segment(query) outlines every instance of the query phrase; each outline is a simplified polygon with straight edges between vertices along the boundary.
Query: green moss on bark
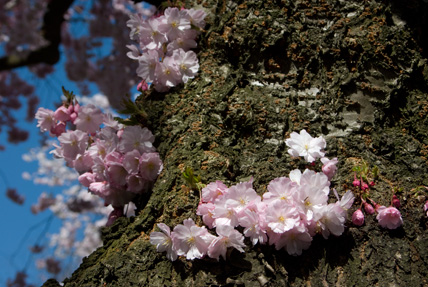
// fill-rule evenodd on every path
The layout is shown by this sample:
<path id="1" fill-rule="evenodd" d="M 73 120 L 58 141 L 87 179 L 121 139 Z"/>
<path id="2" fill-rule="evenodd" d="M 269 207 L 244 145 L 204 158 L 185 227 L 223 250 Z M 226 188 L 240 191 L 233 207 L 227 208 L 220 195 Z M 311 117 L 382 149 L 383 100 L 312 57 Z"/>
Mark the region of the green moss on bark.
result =
<path id="1" fill-rule="evenodd" d="M 199 57 L 201 69 L 199 75 L 185 86 L 174 89 L 165 94 L 152 93 L 144 99 L 139 99 L 149 113 L 149 124 L 156 136 L 156 142 L 164 164 L 164 169 L 150 194 L 141 200 L 139 215 L 132 219 L 121 219 L 104 232 L 104 246 L 85 259 L 79 269 L 65 282 L 65 286 L 298 286 L 427 286 L 428 245 L 426 216 L 422 212 L 423 197 L 415 197 L 411 188 L 427 183 L 428 130 L 427 71 L 427 62 L 422 56 L 409 30 L 383 1 L 254 1 L 195 1 L 208 12 L 208 25 L 200 40 Z M 401 187 L 403 227 L 393 231 L 381 229 L 373 216 L 367 216 L 365 225 L 359 229 L 349 225 L 342 237 L 326 239 L 316 236 L 309 250 L 297 257 L 290 256 L 283 250 L 276 251 L 272 246 L 247 247 L 244 254 L 232 250 L 227 261 L 207 259 L 188 261 L 182 258 L 172 263 L 149 244 L 149 234 L 155 227 L 155 222 L 163 222 L 172 227 L 189 217 L 201 223 L 195 213 L 199 200 L 198 195 L 185 186 L 180 174 L 189 166 L 207 182 L 222 180 L 231 185 L 253 176 L 256 190 L 262 195 L 271 179 L 287 175 L 291 169 L 304 167 L 299 160 L 291 159 L 283 140 L 292 132 L 303 128 L 313 135 L 325 135 L 328 145 L 327 157 L 339 157 L 339 171 L 332 184 L 341 193 L 351 187 L 353 178 L 352 167 L 363 160 L 380 168 L 380 177 L 370 195 L 381 204 L 388 206 L 393 187 Z"/>

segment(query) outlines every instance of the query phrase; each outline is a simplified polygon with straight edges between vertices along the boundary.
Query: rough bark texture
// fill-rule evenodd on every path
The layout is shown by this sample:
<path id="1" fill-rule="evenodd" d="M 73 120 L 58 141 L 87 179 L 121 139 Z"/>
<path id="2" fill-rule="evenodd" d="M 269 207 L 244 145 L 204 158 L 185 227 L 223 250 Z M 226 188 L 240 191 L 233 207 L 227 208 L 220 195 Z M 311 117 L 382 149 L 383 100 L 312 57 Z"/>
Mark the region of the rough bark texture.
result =
<path id="1" fill-rule="evenodd" d="M 408 27 L 392 3 L 380 1 L 344 0 L 307 1 L 301 0 L 279 1 L 220 1 L 202 0 L 187 7 L 203 7 L 209 14 L 205 33 L 201 35 L 199 56 L 201 69 L 199 75 L 183 88 L 177 88 L 165 94 L 152 94 L 141 100 L 149 114 L 149 124 L 156 135 L 158 149 L 164 161 L 164 170 L 155 185 L 152 193 L 141 200 L 139 216 L 129 219 L 121 218 L 111 227 L 103 231 L 104 245 L 83 261 L 82 265 L 65 283 L 65 287 L 102 286 L 428 286 L 428 220 L 422 209 L 426 192 L 417 194 L 411 189 L 428 183 L 428 118 L 428 65 L 417 40 L 421 33 Z M 325 240 L 320 236 L 315 237 L 310 248 L 297 257 L 290 256 L 283 250 L 278 251 L 272 246 L 248 246 L 243 254 L 232 250 L 227 261 L 207 259 L 191 261 L 180 259 L 171 263 L 149 243 L 149 233 L 154 230 L 156 222 L 163 222 L 172 227 L 189 217 L 201 223 L 195 213 L 200 197 L 184 185 L 181 174 L 185 167 L 191 167 L 207 183 L 220 179 L 231 185 L 253 176 L 255 189 L 262 195 L 271 179 L 287 175 L 291 169 L 305 167 L 299 159 L 290 159 L 284 140 L 292 132 L 303 128 L 314 136 L 324 135 L 327 140 L 327 156 L 340 158 L 339 172 L 331 183 L 341 194 L 352 186 L 353 176 L 352 167 L 363 161 L 380 168 L 380 177 L 370 194 L 379 204 L 388 205 L 394 188 L 403 188 L 400 194 L 404 227 L 391 231 L 381 228 L 373 216 L 367 216 L 365 226 L 358 228 L 348 225 L 343 235 Z M 411 3 L 427 9 L 422 0 Z M 43 286 L 55 286 L 56 282 L 50 281 Z"/>

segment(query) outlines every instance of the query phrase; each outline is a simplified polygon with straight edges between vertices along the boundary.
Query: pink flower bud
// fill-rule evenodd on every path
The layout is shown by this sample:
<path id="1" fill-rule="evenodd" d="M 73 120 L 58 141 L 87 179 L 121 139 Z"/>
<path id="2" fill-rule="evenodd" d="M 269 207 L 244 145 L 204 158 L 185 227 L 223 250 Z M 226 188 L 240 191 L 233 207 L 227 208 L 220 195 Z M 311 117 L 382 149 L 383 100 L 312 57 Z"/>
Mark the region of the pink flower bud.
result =
<path id="1" fill-rule="evenodd" d="M 66 131 L 66 125 L 64 123 L 60 123 L 56 125 L 51 128 L 50 132 L 54 135 L 58 137 L 63 133 Z"/>
<path id="2" fill-rule="evenodd" d="M 107 227 L 112 225 L 115 221 L 118 218 L 123 216 L 124 215 L 123 211 L 123 207 L 114 207 L 114 210 L 109 214 L 107 223 L 106 224 Z"/>
<path id="3" fill-rule="evenodd" d="M 80 106 L 77 102 L 74 106 L 74 112 L 77 113 L 78 113 Z"/>
<path id="4" fill-rule="evenodd" d="M 354 172 L 354 179 L 353 184 L 355 187 L 360 186 L 360 181 L 356 178 L 356 174 Z"/>
<path id="5" fill-rule="evenodd" d="M 73 122 L 73 124 L 78 115 L 77 116 L 77 112 L 76 114 L 75 112 L 71 114 L 70 117 L 71 122 Z"/>
<path id="6" fill-rule="evenodd" d="M 369 185 L 372 186 L 376 185 L 375 184 L 375 182 L 374 181 L 370 181 Z"/>
<path id="7" fill-rule="evenodd" d="M 364 223 L 364 215 L 361 209 L 358 209 L 353 213 L 352 218 L 352 223 L 357 226 L 362 226 Z"/>
<path id="8" fill-rule="evenodd" d="M 371 214 L 370 215 L 375 213 L 375 211 L 374 207 L 370 204 L 366 202 L 364 202 L 363 207 L 364 205 L 364 209 L 367 214 Z"/>
<path id="9" fill-rule="evenodd" d="M 137 90 L 141 92 L 144 91 L 148 90 L 148 85 L 143 79 L 137 86 Z"/>
<path id="10" fill-rule="evenodd" d="M 369 187 L 368 184 L 363 182 L 362 186 L 361 187 L 362 190 L 366 190 L 370 188 Z"/>
<path id="11" fill-rule="evenodd" d="M 392 205 L 397 208 L 400 208 L 401 206 L 400 199 L 399 201 L 398 197 L 394 194 L 392 198 Z"/>
<path id="12" fill-rule="evenodd" d="M 54 115 L 55 119 L 60 120 L 58 121 L 66 122 L 70 120 L 70 113 L 69 109 L 62 105 L 55 111 Z"/>
<path id="13" fill-rule="evenodd" d="M 68 110 L 70 114 L 74 112 L 74 107 L 71 103 L 68 107 Z"/>

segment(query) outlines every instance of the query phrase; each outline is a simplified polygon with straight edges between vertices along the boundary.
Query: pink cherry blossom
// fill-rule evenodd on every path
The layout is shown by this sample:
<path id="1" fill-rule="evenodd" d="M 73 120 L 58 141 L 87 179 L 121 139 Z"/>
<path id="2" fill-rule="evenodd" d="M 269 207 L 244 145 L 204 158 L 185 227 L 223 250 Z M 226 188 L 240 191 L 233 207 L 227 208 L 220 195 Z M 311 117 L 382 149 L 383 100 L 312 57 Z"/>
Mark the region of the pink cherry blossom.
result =
<path id="1" fill-rule="evenodd" d="M 226 201 L 226 205 L 234 209 L 236 213 L 240 212 L 247 204 L 256 199 L 260 198 L 252 187 L 252 179 L 247 182 L 242 182 L 236 185 L 229 187 L 227 194 L 225 195 Z"/>
<path id="2" fill-rule="evenodd" d="M 226 259 L 226 252 L 228 247 L 232 247 L 240 251 L 240 252 L 244 252 L 243 247 L 245 247 L 244 241 L 244 237 L 239 231 L 235 230 L 232 226 L 226 225 L 221 225 L 216 227 L 216 231 L 219 236 L 213 240 L 209 246 L 208 252 L 208 256 L 218 260 L 221 255 L 225 261 Z"/>
<path id="3" fill-rule="evenodd" d="M 187 219 L 183 221 L 183 225 L 178 225 L 174 228 L 172 238 L 174 244 L 178 255 L 185 255 L 188 260 L 192 260 L 196 258 L 200 259 L 206 255 L 208 251 L 208 247 L 215 238 L 216 237 L 209 233 L 205 227 L 200 227 L 196 225 L 192 219 Z"/>
<path id="4" fill-rule="evenodd" d="M 160 49 L 163 43 L 167 42 L 167 38 L 164 32 L 160 30 L 160 26 L 164 24 L 166 21 L 165 17 L 162 16 L 157 18 L 151 18 L 143 22 L 139 27 L 140 44 L 143 49 L 147 49 L 152 50 Z"/>
<path id="5" fill-rule="evenodd" d="M 170 41 L 174 40 L 180 37 L 182 31 L 191 28 L 190 23 L 190 18 L 187 10 L 180 10 L 175 7 L 168 7 L 164 12 L 165 17 L 165 21 L 159 25 L 159 30 L 166 35 Z"/>
<path id="6" fill-rule="evenodd" d="M 173 87 L 179 84 L 182 80 L 182 76 L 175 60 L 171 57 L 165 57 L 163 62 L 158 63 L 155 69 L 156 79 L 154 83 L 156 89 L 160 91 L 164 91 L 164 88 L 168 88 Z"/>
<path id="7" fill-rule="evenodd" d="M 197 43 L 194 39 L 196 36 L 191 35 L 187 36 L 186 35 L 193 33 L 191 32 L 197 33 L 193 30 L 187 30 L 182 36 L 181 38 L 178 38 L 171 42 L 167 45 L 167 55 L 171 55 L 175 52 L 173 51 L 180 49 L 187 52 L 188 51 L 197 47 Z"/>
<path id="8" fill-rule="evenodd" d="M 198 60 L 196 55 L 193 51 L 189 51 L 185 52 L 183 49 L 179 48 L 178 50 L 174 50 L 173 56 L 172 56 L 182 76 L 182 79 L 183 83 L 187 83 L 188 79 L 193 78 L 194 78 L 197 73 L 199 69 L 199 65 Z"/>
<path id="9" fill-rule="evenodd" d="M 217 181 L 209 183 L 209 184 L 202 189 L 202 202 L 214 202 L 216 199 L 220 197 L 226 193 L 228 188 L 227 187 L 222 181 L 217 180 Z"/>
<path id="10" fill-rule="evenodd" d="M 391 229 L 395 229 L 401 226 L 403 223 L 402 217 L 400 212 L 396 208 L 391 206 L 387 207 L 383 206 L 379 206 L 376 210 L 378 214 L 376 218 L 381 226 L 385 228 Z"/>
<path id="11" fill-rule="evenodd" d="M 267 238 L 266 231 L 264 227 L 265 223 L 263 218 L 264 214 L 260 214 L 260 213 L 256 211 L 252 211 L 249 209 L 245 209 L 242 214 L 239 218 L 239 222 L 240 226 L 245 227 L 243 232 L 246 237 L 250 237 L 253 245 L 256 245 L 257 243 L 264 244 L 267 242 Z"/>
<path id="12" fill-rule="evenodd" d="M 192 8 L 188 10 L 188 12 L 190 19 L 191 24 L 195 26 L 200 28 L 204 28 L 205 26 L 205 22 L 204 20 L 206 16 L 207 15 L 205 11 L 200 9 L 194 9 Z"/>
<path id="13" fill-rule="evenodd" d="M 334 158 L 330 160 L 326 157 L 322 158 L 321 159 L 322 164 L 323 162 L 322 170 L 325 175 L 327 175 L 329 181 L 330 180 L 331 180 L 334 175 L 336 174 L 337 168 L 336 164 L 338 163 L 338 159 L 336 158 Z"/>
<path id="14" fill-rule="evenodd" d="M 278 233 L 283 233 L 294 228 L 300 221 L 300 214 L 296 207 L 289 205 L 282 201 L 274 201 L 266 210 L 266 221 L 267 225 L 273 232 Z"/>
<path id="15" fill-rule="evenodd" d="M 158 223 L 157 225 L 162 232 L 151 232 L 150 235 L 150 244 L 155 245 L 158 252 L 162 252 L 166 251 L 166 255 L 169 260 L 174 261 L 177 259 L 177 252 L 173 243 L 171 236 L 170 228 L 166 225 L 163 223 Z"/>
<path id="16" fill-rule="evenodd" d="M 324 153 L 323 149 L 326 147 L 326 143 L 323 137 L 312 138 L 306 131 L 307 130 L 302 130 L 299 134 L 295 132 L 291 133 L 290 138 L 286 140 L 286 145 L 291 148 L 288 151 L 290 155 L 295 157 L 300 156 L 304 157 L 306 161 L 310 163 L 314 162 L 318 158 L 324 157 Z"/>
<path id="17" fill-rule="evenodd" d="M 144 127 L 136 126 L 126 126 L 123 131 L 117 148 L 121 153 L 125 154 L 136 149 L 141 153 L 152 152 L 156 149 L 153 147 L 154 137 L 151 131 Z"/>
<path id="18" fill-rule="evenodd" d="M 128 173 L 132 174 L 134 173 L 135 174 L 139 172 L 139 166 L 141 154 L 140 153 L 138 150 L 132 150 L 134 151 L 127 152 L 123 157 L 123 166 L 126 170 Z"/>
<path id="19" fill-rule="evenodd" d="M 213 211 L 212 210 L 212 215 L 215 220 L 213 226 L 224 225 L 230 225 L 234 227 L 238 226 L 239 224 L 238 214 L 236 209 L 232 206 L 228 204 L 228 197 L 224 196 L 220 198 L 214 203 L 215 207 Z"/>
<path id="20" fill-rule="evenodd" d="M 159 64 L 159 60 L 161 56 L 158 52 L 157 50 L 150 50 L 145 53 L 142 54 L 138 59 L 139 65 L 136 72 L 138 76 L 142 78 L 145 82 L 150 83 L 154 81 L 156 77 L 156 69 Z"/>
<path id="21" fill-rule="evenodd" d="M 310 246 L 312 241 L 312 237 L 303 226 L 299 226 L 281 234 L 277 234 L 278 238 L 275 243 L 275 248 L 278 250 L 282 248 L 286 249 L 287 253 L 294 256 L 301 255 L 303 250 L 307 250 Z"/>
<path id="22" fill-rule="evenodd" d="M 321 206 L 320 208 L 316 208 L 314 214 L 314 221 L 316 221 L 320 229 L 321 229 L 321 233 L 326 240 L 331 233 L 336 236 L 340 236 L 344 231 L 344 225 L 346 218 L 346 213 L 342 207 L 338 204 L 334 203 L 329 203 L 331 204 Z"/>
<path id="23" fill-rule="evenodd" d="M 88 144 L 88 139 L 89 139 L 88 135 L 84 132 L 80 130 L 70 131 L 70 130 L 62 134 L 58 138 L 61 145 L 61 153 L 63 157 L 67 160 L 72 160 L 76 159 L 77 155 L 83 154 Z"/>
<path id="24" fill-rule="evenodd" d="M 143 193 L 148 187 L 148 181 L 136 174 L 128 174 L 126 178 L 127 191 L 129 191 L 135 193 Z"/>
<path id="25" fill-rule="evenodd" d="M 94 133 L 100 129 L 100 125 L 102 124 L 104 120 L 104 116 L 101 110 L 93 105 L 92 104 L 88 104 L 79 108 L 79 112 L 77 117 L 74 121 L 73 123 L 75 124 L 77 129 L 91 134 Z"/>
<path id="26" fill-rule="evenodd" d="M 35 116 L 38 122 L 37 127 L 39 127 L 42 132 L 46 131 L 50 131 L 55 125 L 57 121 L 56 117 L 55 119 L 54 111 L 40 107 L 37 112 Z"/>
<path id="27" fill-rule="evenodd" d="M 143 153 L 140 158 L 140 166 L 139 164 L 140 173 L 141 177 L 145 179 L 150 181 L 154 181 L 163 169 L 163 165 L 158 153 L 153 152 L 155 153 Z"/>
<path id="28" fill-rule="evenodd" d="M 202 221 L 203 219 L 204 224 L 208 226 L 208 228 L 214 228 L 215 226 L 214 224 L 215 220 L 213 217 L 213 213 L 212 213 L 215 208 L 215 206 L 212 202 L 204 203 L 200 202 L 197 209 L 196 214 L 202 216 Z"/>
<path id="29" fill-rule="evenodd" d="M 286 177 L 279 177 L 281 178 L 276 178 L 270 182 L 267 188 L 268 192 L 263 194 L 263 202 L 270 203 L 276 200 L 283 201 L 287 203 L 291 203 L 294 199 L 295 194 L 297 191 L 297 184 Z"/>

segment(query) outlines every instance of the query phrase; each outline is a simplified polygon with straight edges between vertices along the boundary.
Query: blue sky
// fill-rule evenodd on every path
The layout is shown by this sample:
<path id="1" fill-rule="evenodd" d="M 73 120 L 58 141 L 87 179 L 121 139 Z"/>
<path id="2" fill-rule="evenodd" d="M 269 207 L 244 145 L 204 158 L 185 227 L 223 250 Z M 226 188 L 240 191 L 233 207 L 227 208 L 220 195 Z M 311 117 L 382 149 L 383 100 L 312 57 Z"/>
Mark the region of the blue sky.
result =
<path id="1" fill-rule="evenodd" d="M 22 155 L 35 147 L 39 147 L 41 136 L 35 120 L 31 123 L 25 122 L 26 112 L 26 106 L 24 106 L 15 114 L 20 127 L 30 132 L 29 140 L 17 145 L 9 144 L 5 133 L 0 134 L 0 143 L 6 147 L 5 151 L 0 151 L 0 186 L 3 193 L 3 198 L 0 202 L 0 211 L 5 233 L 0 239 L 0 286 L 5 286 L 7 279 L 13 280 L 17 271 L 24 271 L 28 274 L 27 282 L 39 286 L 48 278 L 40 276 L 40 271 L 35 266 L 35 260 L 41 257 L 32 257 L 29 248 L 36 243 L 40 244 L 47 243 L 48 239 L 46 235 L 58 232 L 62 223 L 57 219 L 52 221 L 47 225 L 48 221 L 52 214 L 50 210 L 35 215 L 30 212 L 31 205 L 36 203 L 39 196 L 42 192 L 46 192 L 56 194 L 62 191 L 64 187 L 51 187 L 43 185 L 36 185 L 31 181 L 22 179 L 22 172 L 34 173 L 37 169 L 37 162 L 27 162 L 22 159 Z M 60 61 L 55 67 L 55 72 L 49 75 L 44 79 L 38 79 L 25 68 L 14 70 L 24 79 L 34 86 L 40 101 L 39 106 L 51 109 L 56 109 L 55 103 L 60 103 L 62 92 L 61 87 L 64 86 L 68 90 L 79 93 L 78 87 L 72 82 L 68 80 L 64 68 L 65 59 L 63 50 Z M 81 0 L 73 4 L 83 6 L 83 12 L 74 14 L 81 20 L 71 21 L 70 30 L 73 37 L 80 37 L 88 34 L 88 28 L 82 19 L 87 19 L 93 16 L 88 12 L 93 2 Z M 6 188 L 16 188 L 18 193 L 25 196 L 25 201 L 23 205 L 19 205 L 6 198 Z M 102 39 L 103 46 L 93 51 L 95 55 L 102 56 L 111 51 L 111 39 Z M 92 95 L 98 92 L 94 84 L 89 84 Z M 0 44 L 0 56 L 5 53 Z"/>
<path id="2" fill-rule="evenodd" d="M 51 187 L 43 185 L 36 185 L 31 181 L 22 179 L 22 173 L 26 171 L 31 173 L 37 170 L 37 162 L 25 162 L 21 156 L 32 148 L 40 146 L 40 133 L 35 120 L 31 123 L 24 121 L 26 111 L 24 106 L 15 114 L 20 127 L 30 132 L 29 140 L 19 144 L 8 144 L 4 133 L 0 135 L 0 142 L 6 146 L 5 151 L 0 151 L 0 172 L 4 175 L 0 177 L 0 183 L 3 193 L 3 198 L 0 202 L 0 216 L 3 220 L 5 235 L 0 237 L 0 281 L 0 285 L 5 285 L 6 279 L 13 279 L 16 272 L 25 269 L 28 275 L 28 282 L 38 285 L 45 279 L 40 276 L 40 271 L 35 267 L 34 262 L 38 257 L 32 257 L 29 248 L 36 243 L 47 243 L 47 233 L 57 233 L 61 222 L 56 218 L 47 225 L 52 213 L 48 210 L 36 215 L 32 214 L 30 209 L 31 205 L 36 203 L 41 192 L 56 193 L 60 192 L 64 189 L 60 187 Z M 40 99 L 39 106 L 54 109 L 54 102 L 61 102 L 61 85 L 70 90 L 78 91 L 76 85 L 68 80 L 63 69 L 63 58 L 56 66 L 56 72 L 50 75 L 45 79 L 35 79 L 25 68 L 17 71 L 21 75 L 36 87 L 36 92 Z M 23 205 L 18 205 L 7 198 L 5 192 L 8 187 L 17 189 L 18 193 L 25 196 L 25 201 Z"/>

